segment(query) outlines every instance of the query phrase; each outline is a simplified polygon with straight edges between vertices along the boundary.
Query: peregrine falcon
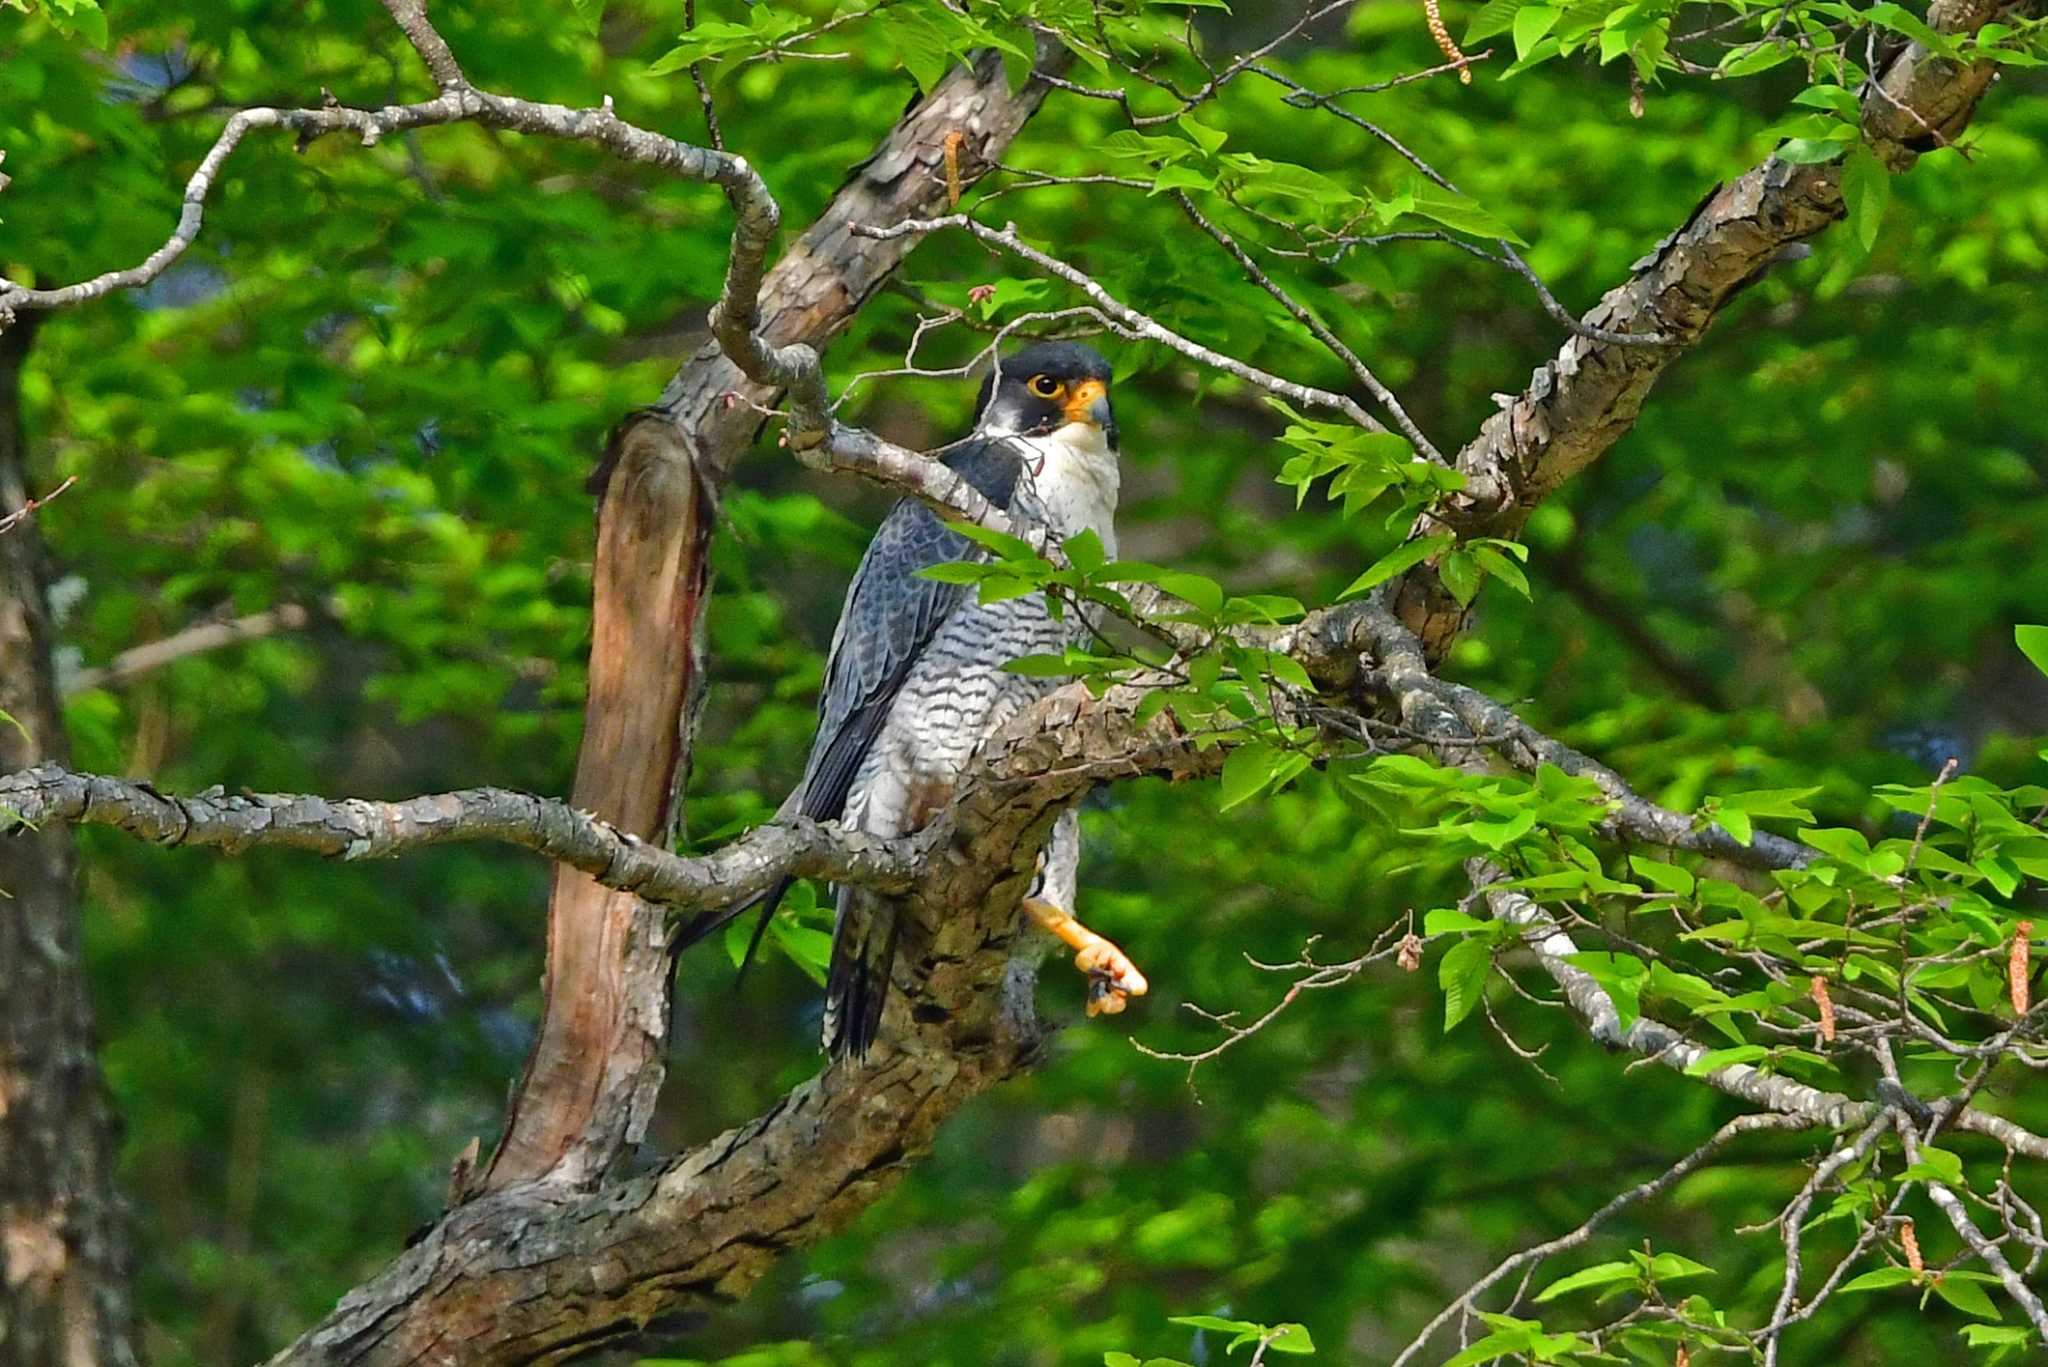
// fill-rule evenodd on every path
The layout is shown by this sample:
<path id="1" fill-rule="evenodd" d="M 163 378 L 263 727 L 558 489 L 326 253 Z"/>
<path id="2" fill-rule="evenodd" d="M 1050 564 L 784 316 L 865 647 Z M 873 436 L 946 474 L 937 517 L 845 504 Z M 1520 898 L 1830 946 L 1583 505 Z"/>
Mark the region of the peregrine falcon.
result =
<path id="1" fill-rule="evenodd" d="M 1074 611 L 1055 621 L 1042 593 L 982 604 L 974 588 L 923 579 L 919 569 L 987 555 L 914 498 L 896 503 L 878 529 L 851 582 L 830 649 L 819 706 L 818 728 L 801 783 L 782 810 L 887 837 L 919 831 L 947 808 L 956 782 L 987 735 L 1056 686 L 1056 681 L 1007 672 L 1003 664 L 1029 654 L 1056 654 L 1089 635 L 1089 625 Z M 1032 345 L 1000 361 L 982 385 L 973 434 L 943 450 L 941 460 L 1015 520 L 1049 527 L 1061 539 L 1092 530 L 1113 558 L 1119 477 L 1117 432 L 1108 393 L 1110 367 L 1094 349 L 1068 341 Z M 840 887 L 827 980 L 822 1043 L 833 1056 L 865 1056 L 880 1024 L 898 944 L 901 920 L 891 899 L 858 888 Z M 1121 951 L 1071 916 L 1078 861 L 1078 821 L 1069 810 L 1054 827 L 1025 911 L 1076 952 L 1076 965 L 1091 978 L 1089 1013 L 1119 1011 L 1148 985 Z M 680 932 L 683 944 L 701 939 L 747 907 L 701 917 Z M 789 884 L 787 879 L 766 895 L 762 927 Z"/>

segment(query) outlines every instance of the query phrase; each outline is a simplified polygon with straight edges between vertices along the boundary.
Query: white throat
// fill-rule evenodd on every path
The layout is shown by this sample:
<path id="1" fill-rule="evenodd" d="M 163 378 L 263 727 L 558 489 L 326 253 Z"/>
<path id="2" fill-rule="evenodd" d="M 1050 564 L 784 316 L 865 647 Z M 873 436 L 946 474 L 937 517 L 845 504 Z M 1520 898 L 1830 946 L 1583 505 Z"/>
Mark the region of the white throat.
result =
<path id="1" fill-rule="evenodd" d="M 1053 529 L 1063 537 L 1093 529 L 1109 557 L 1116 557 L 1114 521 L 1120 486 L 1118 456 L 1109 446 L 1102 430 L 1088 424 L 1070 423 L 1046 435 L 1017 435 L 1012 437 L 1024 457 L 1023 478 L 1044 505 Z"/>

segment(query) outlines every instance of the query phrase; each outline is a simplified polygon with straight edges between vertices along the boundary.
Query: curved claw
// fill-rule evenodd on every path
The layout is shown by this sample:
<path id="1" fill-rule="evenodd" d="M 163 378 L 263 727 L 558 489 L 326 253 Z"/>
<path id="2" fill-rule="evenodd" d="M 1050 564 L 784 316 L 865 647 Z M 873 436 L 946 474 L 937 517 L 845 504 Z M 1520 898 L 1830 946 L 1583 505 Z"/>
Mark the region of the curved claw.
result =
<path id="1" fill-rule="evenodd" d="M 1040 925 L 1075 950 L 1074 966 L 1090 979 L 1086 1010 L 1088 1015 L 1119 1014 L 1126 1009 L 1130 998 L 1147 994 L 1150 983 L 1118 945 L 1086 927 L 1068 913 L 1042 899 L 1026 898 L 1022 906 Z"/>

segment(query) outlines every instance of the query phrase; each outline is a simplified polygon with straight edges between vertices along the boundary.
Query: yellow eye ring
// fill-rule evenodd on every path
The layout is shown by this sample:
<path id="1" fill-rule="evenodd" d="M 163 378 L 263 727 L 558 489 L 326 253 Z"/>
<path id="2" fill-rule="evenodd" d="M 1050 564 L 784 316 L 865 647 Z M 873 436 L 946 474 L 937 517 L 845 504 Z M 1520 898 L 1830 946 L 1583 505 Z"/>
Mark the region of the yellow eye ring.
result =
<path id="1" fill-rule="evenodd" d="M 1027 385 L 1030 392 L 1037 397 L 1048 399 L 1057 397 L 1066 386 L 1046 374 L 1032 376 Z"/>

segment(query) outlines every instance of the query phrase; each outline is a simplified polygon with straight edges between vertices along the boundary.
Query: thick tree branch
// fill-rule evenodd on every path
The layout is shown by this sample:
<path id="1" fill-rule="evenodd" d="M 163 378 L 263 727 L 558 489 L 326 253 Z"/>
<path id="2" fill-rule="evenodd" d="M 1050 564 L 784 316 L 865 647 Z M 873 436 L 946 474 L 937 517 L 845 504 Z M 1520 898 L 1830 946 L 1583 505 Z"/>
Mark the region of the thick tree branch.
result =
<path id="1" fill-rule="evenodd" d="M 165 847 L 213 847 L 234 855 L 263 845 L 289 848 L 347 861 L 390 857 L 445 843 L 488 841 L 518 846 L 582 871 L 600 883 L 668 907 L 697 910 L 724 908 L 763 890 L 784 874 L 828 878 L 897 892 L 908 886 L 922 846 L 918 840 L 887 841 L 798 818 L 762 826 L 715 853 L 693 858 L 675 855 L 559 801 L 497 788 L 470 789 L 391 802 L 294 794 L 229 794 L 220 790 L 189 796 L 166 795 L 147 783 L 79 773 L 47 764 L 0 778 L 0 837 L 56 823 L 105 825 Z"/>
<path id="2" fill-rule="evenodd" d="M 775 406 L 788 388 L 791 425 L 808 443 L 831 422 L 823 374 L 796 351 L 784 352 L 795 363 L 787 372 L 762 363 L 762 349 L 782 345 L 820 350 L 840 333 L 916 244 L 916 238 L 882 241 L 856 234 L 859 225 L 894 225 L 925 218 L 950 206 L 954 186 L 970 187 L 991 171 L 1037 109 L 1070 56 L 1059 42 L 1041 38 L 1033 76 L 1019 90 L 1010 90 L 999 53 L 983 53 L 968 67 L 957 68 L 909 110 L 807 231 L 760 281 L 757 302 L 744 305 L 759 344 L 740 342 L 731 335 L 742 315 L 723 300 L 712 319 L 712 337 L 681 367 L 656 406 L 642 417 L 701 461 L 714 487 L 722 487 L 761 426 L 761 410 Z"/>
<path id="3" fill-rule="evenodd" d="M 1774 156 L 1708 194 L 1686 223 L 1637 264 L 1629 280 L 1609 291 L 1583 321 L 1608 333 L 1661 333 L 1677 343 L 1668 347 L 1624 346 L 1575 334 L 1454 458 L 1468 486 L 1435 520 L 1425 517 L 1418 529 L 1434 531 L 1446 525 L 1464 536 L 1514 536 L 1540 502 L 1610 449 L 1633 425 L 1654 382 L 1701 338 L 1723 309 L 1764 273 L 1783 249 L 1824 229 L 1844 215 L 1840 164 L 1792 164 Z M 1877 76 L 1863 109 L 1863 134 L 1893 169 L 1904 170 L 1923 152 L 1961 131 L 1997 71 L 1991 60 L 1962 65 L 1934 55 L 1916 43 L 1903 48 Z M 1457 634 L 1466 612 L 1427 564 L 1404 575 L 1393 604 L 1436 659 Z M 2027 10 L 2034 0 L 1935 0 L 1928 17 L 1938 31 L 1968 34 L 2000 15 Z"/>
<path id="4" fill-rule="evenodd" d="M 666 1162 L 658 1171 L 581 1195 L 549 1182 L 486 1192 L 456 1209 L 386 1271 L 345 1298 L 326 1322 L 274 1359 L 274 1364 L 520 1363 L 549 1361 L 626 1340 L 655 1316 L 728 1303 L 743 1295 L 776 1260 L 842 1226 L 879 1197 L 928 1148 L 940 1125 L 968 1099 L 1026 1067 L 1043 1046 L 1024 969 L 1012 964 L 1020 898 L 1031 883 L 1039 848 L 1059 815 L 1096 783 L 1144 773 L 1173 779 L 1213 776 L 1223 757 L 1216 746 L 1198 750 L 1161 717 L 1141 729 L 1131 722 L 1141 689 L 1119 687 L 1098 700 L 1078 686 L 1060 691 L 1007 727 L 985 747 L 904 904 L 907 921 L 885 1030 L 865 1063 L 842 1061 L 795 1089 L 757 1120 Z"/>

